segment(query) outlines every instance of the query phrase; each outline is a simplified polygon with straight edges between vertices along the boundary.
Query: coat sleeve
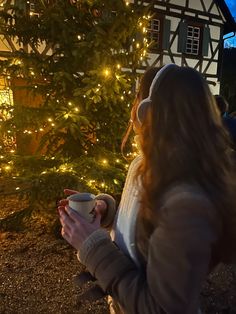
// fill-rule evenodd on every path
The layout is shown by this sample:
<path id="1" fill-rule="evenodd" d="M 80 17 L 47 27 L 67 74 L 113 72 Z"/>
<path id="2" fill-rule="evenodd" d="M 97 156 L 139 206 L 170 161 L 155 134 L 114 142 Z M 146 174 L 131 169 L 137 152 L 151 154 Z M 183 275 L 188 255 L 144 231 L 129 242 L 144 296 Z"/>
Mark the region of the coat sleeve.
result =
<path id="1" fill-rule="evenodd" d="M 95 238 L 82 251 L 81 262 L 85 264 L 90 272 L 97 278 L 103 290 L 110 294 L 122 307 L 125 313 L 143 314 L 150 313 L 195 314 L 198 312 L 200 290 L 209 268 L 212 246 L 217 241 L 218 235 L 216 225 L 216 220 L 212 208 L 209 210 L 209 203 L 197 200 L 185 199 L 185 200 L 170 202 L 162 211 L 166 214 L 161 215 L 158 226 L 154 231 L 149 241 L 148 258 L 147 263 L 146 274 L 143 274 L 135 265 L 132 260 L 123 254 L 112 242 L 108 236 L 91 236 Z"/>

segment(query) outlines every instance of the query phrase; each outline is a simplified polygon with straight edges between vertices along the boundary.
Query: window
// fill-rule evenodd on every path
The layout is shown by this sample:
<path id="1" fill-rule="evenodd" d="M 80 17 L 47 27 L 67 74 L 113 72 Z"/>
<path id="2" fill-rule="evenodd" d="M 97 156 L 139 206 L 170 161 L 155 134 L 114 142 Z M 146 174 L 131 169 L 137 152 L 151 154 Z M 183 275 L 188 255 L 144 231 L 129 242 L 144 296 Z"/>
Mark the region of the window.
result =
<path id="1" fill-rule="evenodd" d="M 162 29 L 161 23 L 161 19 L 153 18 L 155 19 L 150 20 L 149 24 L 147 28 L 147 35 L 148 43 L 152 43 L 150 50 L 151 51 L 155 51 L 160 49 L 161 47 L 161 27 Z"/>
<path id="2" fill-rule="evenodd" d="M 200 50 L 201 34 L 201 28 L 197 26 L 188 25 L 187 30 L 187 35 L 186 48 L 185 52 L 188 54 L 195 55 L 199 55 Z"/>
<path id="3" fill-rule="evenodd" d="M 184 20 L 179 23 L 178 42 L 177 51 L 187 55 L 192 58 L 208 56 L 209 52 L 209 48 L 211 37 L 210 29 L 208 24 L 203 25 L 205 24 L 196 23 L 195 21 Z"/>

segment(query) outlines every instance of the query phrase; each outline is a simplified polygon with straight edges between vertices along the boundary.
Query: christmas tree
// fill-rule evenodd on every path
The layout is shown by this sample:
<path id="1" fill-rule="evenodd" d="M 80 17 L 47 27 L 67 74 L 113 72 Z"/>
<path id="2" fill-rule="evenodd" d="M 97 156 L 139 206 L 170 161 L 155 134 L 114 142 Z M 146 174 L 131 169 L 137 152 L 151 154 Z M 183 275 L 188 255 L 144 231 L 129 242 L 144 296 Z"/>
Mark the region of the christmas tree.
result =
<path id="1" fill-rule="evenodd" d="M 1 20 L 0 30 L 12 51 L 8 53 L 0 52 L 0 65 L 2 76 L 7 83 L 7 87 L 12 93 L 12 103 L 2 103 L 1 131 L 1 176 L 12 176 L 17 184 L 12 184 L 12 192 L 22 192 L 22 184 L 27 195 L 34 201 L 44 198 L 48 200 L 48 195 L 58 198 L 58 188 L 62 190 L 66 185 L 72 187 L 78 186 L 96 192 L 104 191 L 116 194 L 121 192 L 127 166 L 120 154 L 120 146 L 129 118 L 130 109 L 135 93 L 135 84 L 141 70 L 144 66 L 148 43 L 145 37 L 149 18 L 148 11 L 141 3 L 131 3 L 120 0 L 89 0 L 67 1 L 63 0 L 33 1 L 16 0 L 13 6 L 11 1 L 6 1 L 2 4 L 0 16 Z M 59 173 L 63 179 L 59 180 Z"/>

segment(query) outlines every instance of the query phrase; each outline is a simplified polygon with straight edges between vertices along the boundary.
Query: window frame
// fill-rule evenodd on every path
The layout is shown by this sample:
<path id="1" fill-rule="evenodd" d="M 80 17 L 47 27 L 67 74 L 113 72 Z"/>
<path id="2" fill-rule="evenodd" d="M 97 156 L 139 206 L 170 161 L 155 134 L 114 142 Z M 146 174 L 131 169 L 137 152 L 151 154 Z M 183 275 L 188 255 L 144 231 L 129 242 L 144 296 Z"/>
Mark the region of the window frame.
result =
<path id="1" fill-rule="evenodd" d="M 203 32 L 204 26 L 203 24 L 192 21 L 188 20 L 190 21 L 185 21 L 187 22 L 186 39 L 185 49 L 183 53 L 185 56 L 190 57 L 196 58 L 197 57 L 202 57 L 203 39 Z M 199 30 L 199 40 L 198 53 L 195 53 L 187 52 L 188 36 L 189 27 L 192 27 L 194 31 L 194 28 L 198 28 Z M 194 39 L 194 37 L 192 37 L 192 42 Z"/>
<path id="2" fill-rule="evenodd" d="M 148 47 L 148 52 L 151 53 L 156 53 L 161 51 L 162 50 L 163 32 L 164 22 L 163 24 L 164 17 L 162 15 L 155 13 L 150 21 L 155 20 L 159 20 L 159 31 L 152 30 L 148 27 L 146 28 L 147 30 L 147 34 L 146 36 L 148 40 L 148 32 L 155 33 L 155 32 L 158 33 L 159 37 L 159 44 L 156 45 L 158 46 L 153 46 L 149 48 Z"/>

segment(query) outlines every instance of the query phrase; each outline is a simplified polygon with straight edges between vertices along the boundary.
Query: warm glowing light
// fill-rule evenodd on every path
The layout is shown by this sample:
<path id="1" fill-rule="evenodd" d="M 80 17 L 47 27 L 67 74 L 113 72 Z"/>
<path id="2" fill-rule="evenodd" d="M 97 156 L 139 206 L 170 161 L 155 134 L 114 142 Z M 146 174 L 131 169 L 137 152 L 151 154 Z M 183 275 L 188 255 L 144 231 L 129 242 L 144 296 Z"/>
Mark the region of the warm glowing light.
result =
<path id="1" fill-rule="evenodd" d="M 110 69 L 106 68 L 108 69 L 104 69 L 103 73 L 105 77 L 111 76 L 110 75 Z"/>
<path id="2" fill-rule="evenodd" d="M 103 159 L 102 162 L 105 166 L 106 165 L 108 164 L 108 161 L 105 159 Z"/>

